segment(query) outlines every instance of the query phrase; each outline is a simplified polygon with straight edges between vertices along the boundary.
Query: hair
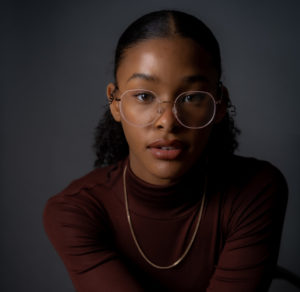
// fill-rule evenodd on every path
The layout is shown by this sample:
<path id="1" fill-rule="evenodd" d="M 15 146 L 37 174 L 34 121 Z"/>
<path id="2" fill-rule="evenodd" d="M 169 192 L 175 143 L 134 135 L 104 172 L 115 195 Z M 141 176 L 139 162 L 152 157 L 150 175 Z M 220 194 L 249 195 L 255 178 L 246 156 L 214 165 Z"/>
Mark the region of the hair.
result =
<path id="1" fill-rule="evenodd" d="M 156 38 L 163 38 L 177 36 L 192 39 L 208 52 L 209 52 L 212 58 L 212 64 L 217 70 L 219 79 L 221 78 L 222 70 L 220 51 L 218 42 L 209 28 L 201 21 L 197 18 L 184 12 L 172 10 L 162 10 L 149 13 L 141 17 L 135 21 L 124 31 L 119 40 L 115 51 L 114 68 L 114 77 L 116 81 L 117 71 L 124 56 L 127 50 L 143 41 Z M 95 167 L 100 167 L 112 164 L 124 158 L 128 155 L 129 151 L 128 145 L 122 128 L 121 123 L 115 121 L 112 116 L 109 108 L 106 108 L 103 116 L 99 122 L 96 130 L 94 147 L 97 158 L 95 162 Z M 222 121 L 214 125 L 207 146 L 208 151 L 218 155 L 219 156 L 231 154 L 237 149 L 238 145 L 236 137 L 240 132 L 235 126 L 233 115 L 235 115 L 235 107 L 228 101 L 227 111 L 225 116 Z"/>

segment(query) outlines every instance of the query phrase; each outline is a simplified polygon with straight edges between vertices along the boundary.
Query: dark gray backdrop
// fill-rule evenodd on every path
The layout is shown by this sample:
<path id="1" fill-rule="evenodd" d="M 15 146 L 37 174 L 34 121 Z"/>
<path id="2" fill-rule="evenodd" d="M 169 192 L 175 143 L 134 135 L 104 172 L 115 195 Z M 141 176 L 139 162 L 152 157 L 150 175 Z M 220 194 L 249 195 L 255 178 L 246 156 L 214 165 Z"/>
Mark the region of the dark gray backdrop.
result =
<path id="1" fill-rule="evenodd" d="M 118 36 L 129 23 L 142 14 L 154 9 L 177 8 L 193 14 L 204 20 L 215 33 L 221 45 L 224 70 L 223 80 L 230 90 L 232 101 L 238 107 L 237 123 L 242 130 L 240 154 L 266 159 L 281 169 L 289 184 L 290 194 L 279 260 L 280 265 L 300 274 L 299 231 L 300 216 L 299 151 L 300 147 L 299 116 L 299 79 L 300 23 L 299 19 L 300 1 L 238 1 L 231 0 L 189 1 L 121 1 L 100 1 L 1 1 L 1 8 L 1 103 L 0 114 L 1 144 L 1 273 L 0 290 L 5 292 L 24 291 L 73 291 L 72 285 L 62 264 L 45 235 L 42 225 L 42 213 L 46 200 L 67 185 L 71 180 L 80 176 L 92 169 L 94 155 L 92 150 L 93 132 L 105 103 L 105 85 L 111 79 L 113 52 Z M 270 291 L 296 291 L 293 287 L 275 280 Z"/>

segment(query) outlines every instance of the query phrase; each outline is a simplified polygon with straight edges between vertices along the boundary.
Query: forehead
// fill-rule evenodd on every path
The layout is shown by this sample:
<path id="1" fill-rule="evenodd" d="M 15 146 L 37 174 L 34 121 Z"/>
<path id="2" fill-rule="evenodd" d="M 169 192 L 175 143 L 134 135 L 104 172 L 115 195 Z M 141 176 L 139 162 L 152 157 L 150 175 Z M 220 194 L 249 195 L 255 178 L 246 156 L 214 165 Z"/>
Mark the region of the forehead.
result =
<path id="1" fill-rule="evenodd" d="M 120 63 L 117 73 L 117 80 L 120 86 L 125 85 L 133 80 L 132 76 L 139 76 L 139 74 L 155 77 L 156 81 L 165 84 L 173 84 L 182 80 L 186 77 L 196 75 L 201 76 L 209 82 L 214 83 L 217 81 L 218 75 L 217 71 L 213 64 L 211 54 L 191 39 L 179 37 L 173 37 L 171 38 L 159 38 L 142 41 L 126 50 Z"/>

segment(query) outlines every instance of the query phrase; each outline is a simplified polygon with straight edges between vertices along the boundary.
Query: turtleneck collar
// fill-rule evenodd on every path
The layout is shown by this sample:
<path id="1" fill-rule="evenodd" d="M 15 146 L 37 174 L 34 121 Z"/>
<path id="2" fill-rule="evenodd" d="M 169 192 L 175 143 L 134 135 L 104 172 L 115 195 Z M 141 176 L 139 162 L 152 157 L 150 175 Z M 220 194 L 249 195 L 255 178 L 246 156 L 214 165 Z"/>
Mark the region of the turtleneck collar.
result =
<path id="1" fill-rule="evenodd" d="M 127 159 L 123 165 L 123 170 L 126 164 L 127 165 L 126 178 L 126 187 L 130 212 L 146 217 L 150 217 L 152 218 L 166 220 L 184 216 L 188 214 L 196 208 L 199 207 L 203 193 L 203 185 L 205 173 L 205 167 L 202 163 L 198 163 L 185 174 L 182 177 L 178 182 L 164 186 L 154 185 L 146 182 L 136 176 L 130 167 L 129 159 Z M 122 200 L 124 203 L 124 198 L 123 183 L 122 186 Z"/>

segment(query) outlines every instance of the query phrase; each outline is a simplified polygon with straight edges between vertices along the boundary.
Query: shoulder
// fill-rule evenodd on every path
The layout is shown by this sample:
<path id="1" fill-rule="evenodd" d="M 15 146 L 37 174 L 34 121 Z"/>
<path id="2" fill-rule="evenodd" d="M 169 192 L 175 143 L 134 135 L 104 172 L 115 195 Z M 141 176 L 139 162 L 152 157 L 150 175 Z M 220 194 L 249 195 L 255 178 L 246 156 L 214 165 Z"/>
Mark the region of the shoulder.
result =
<path id="1" fill-rule="evenodd" d="M 78 222 L 83 220 L 92 222 L 96 222 L 100 216 L 102 221 L 107 218 L 106 209 L 103 203 L 103 198 L 111 195 L 112 188 L 120 178 L 120 173 L 125 161 L 120 161 L 119 163 L 102 168 L 95 169 L 83 176 L 71 182 L 67 187 L 57 194 L 48 199 L 44 208 L 43 216 L 45 224 L 53 222 L 58 220 L 62 223 L 73 222 L 77 220 Z"/>
<path id="2" fill-rule="evenodd" d="M 285 212 L 288 196 L 288 189 L 286 181 L 283 175 L 279 169 L 269 162 L 253 158 L 243 157 L 234 155 L 226 160 L 220 168 L 218 174 L 223 186 L 222 194 L 223 202 L 222 206 L 226 222 L 230 222 L 239 226 L 241 222 L 257 222 L 260 224 L 273 221 L 282 220 Z"/>
<path id="3" fill-rule="evenodd" d="M 219 178 L 224 182 L 237 188 L 244 188 L 245 186 L 252 187 L 262 188 L 268 185 L 277 185 L 278 187 L 287 188 L 287 184 L 285 179 L 282 173 L 279 169 L 269 162 L 264 160 L 257 159 L 252 157 L 246 157 L 235 155 L 233 155 L 223 160 L 219 166 L 216 171 Z"/>
<path id="4" fill-rule="evenodd" d="M 109 188 L 119 179 L 121 170 L 122 170 L 124 165 L 126 161 L 122 160 L 115 164 L 100 168 L 96 168 L 83 176 L 74 180 L 65 188 L 60 192 L 54 196 L 49 199 L 50 202 L 58 198 L 68 197 L 68 200 L 70 200 L 69 197 L 75 196 L 75 197 L 79 195 L 83 191 L 87 191 L 92 190 L 99 187 L 104 189 Z"/>
<path id="5" fill-rule="evenodd" d="M 214 167 L 213 171 L 215 175 L 212 179 L 216 181 L 216 188 L 221 197 L 220 198 L 222 207 L 227 215 L 235 213 L 241 216 L 252 212 L 258 214 L 260 209 L 262 213 L 271 210 L 275 212 L 279 211 L 284 213 L 288 198 L 288 187 L 285 178 L 279 169 L 269 162 L 255 158 L 232 155 L 221 162 L 218 167 Z"/>
<path id="6" fill-rule="evenodd" d="M 122 166 L 125 161 L 121 161 L 117 163 L 109 166 L 101 168 L 97 168 L 91 171 L 85 175 L 79 178 L 72 181 L 66 188 L 61 191 L 58 195 L 74 195 L 78 194 L 82 190 L 87 189 L 92 189 L 98 186 L 109 186 L 116 179 L 117 179 L 116 175 L 118 174 L 118 170 L 123 167 Z"/>

